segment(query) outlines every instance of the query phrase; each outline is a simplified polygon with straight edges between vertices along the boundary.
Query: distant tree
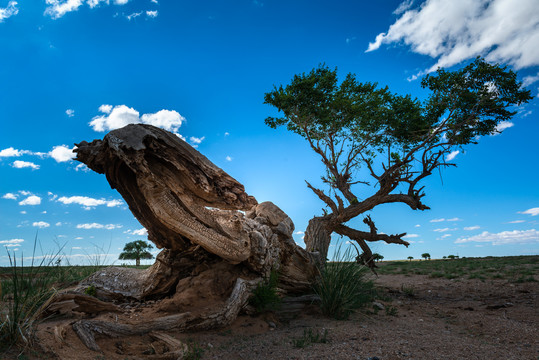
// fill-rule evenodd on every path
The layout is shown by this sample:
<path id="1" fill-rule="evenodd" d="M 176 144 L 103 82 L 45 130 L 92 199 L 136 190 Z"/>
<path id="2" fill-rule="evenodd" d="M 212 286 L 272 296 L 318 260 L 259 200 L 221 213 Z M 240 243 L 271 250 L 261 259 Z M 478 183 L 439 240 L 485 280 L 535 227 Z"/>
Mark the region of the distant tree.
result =
<path id="1" fill-rule="evenodd" d="M 518 111 L 513 107 L 529 101 L 533 98 L 517 79 L 516 73 L 498 65 L 492 65 L 479 58 L 462 69 L 452 71 L 439 70 L 434 74 L 425 76 L 420 85 L 428 90 L 425 100 L 391 93 L 387 87 L 379 88 L 376 83 L 358 83 L 354 74 L 348 74 L 342 82 L 338 82 L 337 71 L 322 65 L 308 73 L 295 75 L 289 85 L 276 87 L 265 95 L 263 103 L 272 105 L 280 112 L 279 117 L 267 117 L 265 123 L 272 128 L 283 126 L 306 139 L 311 148 L 319 155 L 326 171 L 322 179 L 329 192 L 307 183 L 307 187 L 311 189 L 325 205 L 322 215 L 313 217 L 306 228 L 304 240 L 308 251 L 318 252 L 320 261 L 325 261 L 333 232 L 348 237 L 362 248 L 362 259 L 373 268 L 372 252 L 366 242 L 381 241 L 408 246 L 408 242 L 402 239 L 407 233 L 391 235 L 379 232 L 369 214 L 362 219 L 367 228 L 362 231 L 349 226 L 351 220 L 382 204 L 402 203 L 414 210 L 430 209 L 423 201 L 425 194 L 420 182 L 441 168 L 455 166 L 448 157 L 450 153 L 467 145 L 476 143 L 479 137 L 497 132 L 497 125 L 512 118 Z M 358 174 L 367 174 L 365 178 L 358 179 Z"/>
<path id="2" fill-rule="evenodd" d="M 428 253 L 424 253 L 420 256 L 423 258 L 427 260 L 427 259 L 429 260 L 431 259 L 431 255 Z"/>
<path id="3" fill-rule="evenodd" d="M 455 259 L 457 257 L 454 255 L 448 255 L 447 258 L 451 259 Z"/>
<path id="4" fill-rule="evenodd" d="M 373 253 L 372 256 L 372 260 L 376 261 L 380 262 L 379 261 L 383 260 L 384 256 L 380 254 L 376 253 Z"/>
<path id="5" fill-rule="evenodd" d="M 135 240 L 137 241 L 130 242 L 125 245 L 123 251 L 119 256 L 119 260 L 136 260 L 136 266 L 140 266 L 140 259 L 153 259 L 153 255 L 147 250 L 153 249 L 152 245 L 142 240 Z"/>
<path id="6" fill-rule="evenodd" d="M 412 256 L 408 256 L 407 260 L 408 259 L 410 261 L 415 258 Z"/>
<path id="7" fill-rule="evenodd" d="M 447 259 L 447 256 L 443 256 L 443 259 Z"/>

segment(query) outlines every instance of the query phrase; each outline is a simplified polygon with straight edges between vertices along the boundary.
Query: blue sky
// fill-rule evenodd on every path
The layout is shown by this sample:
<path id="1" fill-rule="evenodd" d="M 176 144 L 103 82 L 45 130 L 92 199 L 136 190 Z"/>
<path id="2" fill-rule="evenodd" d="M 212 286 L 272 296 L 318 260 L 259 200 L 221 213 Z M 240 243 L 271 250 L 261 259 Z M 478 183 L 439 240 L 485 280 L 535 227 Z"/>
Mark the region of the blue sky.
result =
<path id="1" fill-rule="evenodd" d="M 0 1 L 0 247 L 0 266 L 9 264 L 6 249 L 18 257 L 31 255 L 37 233 L 39 254 L 57 252 L 59 247 L 70 263 L 114 262 L 126 242 L 147 237 L 119 194 L 110 188 L 104 176 L 93 173 L 70 159 L 74 143 L 103 137 L 108 130 L 130 122 L 154 123 L 179 134 L 220 167 L 244 184 L 247 191 L 261 202 L 271 200 L 291 216 L 296 226 L 295 240 L 303 247 L 302 234 L 312 216 L 321 214 L 322 203 L 305 185 L 304 179 L 319 187 L 323 166 L 303 139 L 282 129 L 272 131 L 263 121 L 277 112 L 263 102 L 264 93 L 272 90 L 274 84 L 287 84 L 295 73 L 307 72 L 320 63 L 337 68 L 342 76 L 352 71 L 360 81 L 375 81 L 398 93 L 424 97 L 419 78 L 439 66 L 457 69 L 479 55 L 517 70 L 520 78 L 531 91 L 535 99 L 519 109 L 513 121 L 503 124 L 501 134 L 486 137 L 455 155 L 456 168 L 447 169 L 425 181 L 429 211 L 419 212 L 398 204 L 380 206 L 370 214 L 382 233 L 408 233 L 409 249 L 398 245 L 372 244 L 372 249 L 390 259 L 419 258 L 424 251 L 435 257 L 452 254 L 471 256 L 539 254 L 539 157 L 537 109 L 539 82 L 539 16 L 537 0 L 521 0 L 517 9 L 511 0 L 446 1 L 442 0 L 365 2 L 357 1 L 216 1 L 194 2 L 155 0 L 86 0 Z M 350 224 L 362 229 L 361 217 Z M 347 242 L 336 237 L 335 244 Z"/>

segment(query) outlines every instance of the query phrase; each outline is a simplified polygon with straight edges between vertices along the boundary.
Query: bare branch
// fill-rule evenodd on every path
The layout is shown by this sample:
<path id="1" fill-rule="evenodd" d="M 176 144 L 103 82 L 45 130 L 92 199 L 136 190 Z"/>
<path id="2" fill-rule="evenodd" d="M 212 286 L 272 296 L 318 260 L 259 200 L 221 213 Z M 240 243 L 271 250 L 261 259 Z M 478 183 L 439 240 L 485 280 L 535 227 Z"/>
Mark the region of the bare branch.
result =
<path id="1" fill-rule="evenodd" d="M 334 201 L 321 190 L 314 188 L 309 182 L 305 181 L 308 187 L 309 188 L 325 203 L 329 206 L 334 213 L 338 213 L 338 209 L 337 206 Z"/>

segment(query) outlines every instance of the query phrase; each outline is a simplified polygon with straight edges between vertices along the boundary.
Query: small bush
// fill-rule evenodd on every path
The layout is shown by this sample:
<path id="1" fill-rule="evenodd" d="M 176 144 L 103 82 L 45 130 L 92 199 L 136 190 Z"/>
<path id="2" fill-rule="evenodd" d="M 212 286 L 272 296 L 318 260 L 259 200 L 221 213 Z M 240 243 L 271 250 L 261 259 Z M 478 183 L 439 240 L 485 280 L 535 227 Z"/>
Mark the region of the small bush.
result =
<path id="1" fill-rule="evenodd" d="M 315 333 L 310 327 L 309 329 L 305 329 L 302 337 L 297 339 L 293 339 L 292 342 L 293 346 L 297 348 L 303 348 L 314 343 L 328 343 L 328 336 L 327 338 L 328 332 L 325 328 L 323 332 L 316 331 Z"/>
<path id="2" fill-rule="evenodd" d="M 374 285 L 372 281 L 367 281 L 365 278 L 368 272 L 367 268 L 352 261 L 353 257 L 349 249 L 341 255 L 339 248 L 335 254 L 335 261 L 327 263 L 322 271 L 320 279 L 314 287 L 316 294 L 320 296 L 321 300 L 320 308 L 323 314 L 339 319 L 346 319 L 355 310 L 364 306 L 373 301 L 375 294 Z"/>
<path id="3" fill-rule="evenodd" d="M 277 293 L 278 271 L 272 270 L 268 279 L 263 282 L 259 283 L 252 293 L 249 303 L 254 306 L 257 312 L 260 312 L 276 310 L 280 307 L 281 299 Z"/>
<path id="4" fill-rule="evenodd" d="M 96 288 L 92 285 L 88 287 L 84 290 L 84 293 L 90 296 L 96 297 L 97 293 Z"/>

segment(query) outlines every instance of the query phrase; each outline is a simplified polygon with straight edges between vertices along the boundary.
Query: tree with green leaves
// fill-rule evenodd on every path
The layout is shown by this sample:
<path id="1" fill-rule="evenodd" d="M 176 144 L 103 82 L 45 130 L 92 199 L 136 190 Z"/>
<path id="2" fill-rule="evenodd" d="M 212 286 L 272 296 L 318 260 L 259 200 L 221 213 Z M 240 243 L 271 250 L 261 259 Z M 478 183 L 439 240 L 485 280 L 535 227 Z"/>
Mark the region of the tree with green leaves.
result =
<path id="1" fill-rule="evenodd" d="M 391 235 L 379 232 L 370 215 L 364 216 L 365 230 L 354 229 L 348 222 L 382 204 L 403 203 L 413 210 L 425 210 L 430 209 L 423 201 L 425 194 L 421 181 L 437 170 L 455 165 L 447 157 L 452 151 L 477 142 L 481 136 L 495 133 L 499 123 L 510 119 L 517 113 L 514 107 L 531 100 L 530 92 L 522 87 L 514 72 L 498 65 L 492 65 L 478 57 L 474 62 L 459 70 L 451 71 L 440 69 L 435 73 L 424 77 L 421 84 L 430 94 L 423 100 L 390 92 L 387 87 L 379 87 L 374 83 L 360 83 L 352 73 L 339 83 L 337 71 L 321 65 L 310 72 L 295 75 L 289 85 L 276 87 L 264 97 L 265 103 L 275 106 L 280 116 L 266 118 L 265 123 L 272 128 L 283 126 L 306 139 L 309 145 L 321 159 L 326 171 L 322 178 L 326 191 L 307 182 L 307 186 L 316 194 L 325 205 L 322 215 L 313 217 L 309 222 L 305 235 L 307 250 L 319 253 L 320 263 L 326 260 L 332 232 L 349 238 L 361 247 L 363 261 L 375 268 L 368 242 L 381 241 L 408 246 L 408 242 L 402 239 L 405 233 Z M 360 171 L 367 176 L 359 179 Z"/>
<path id="2" fill-rule="evenodd" d="M 384 256 L 378 253 L 373 253 L 372 256 L 372 260 L 379 262 L 379 261 L 383 260 Z"/>
<path id="3" fill-rule="evenodd" d="M 121 260 L 136 260 L 136 266 L 140 266 L 140 259 L 154 259 L 153 255 L 148 251 L 154 247 L 152 245 L 142 240 L 135 240 L 137 241 L 130 242 L 125 245 L 122 253 L 120 253 L 119 258 Z"/>
<path id="4" fill-rule="evenodd" d="M 424 253 L 420 255 L 422 256 L 421 257 L 425 259 L 425 260 L 429 260 L 431 259 L 431 255 L 428 253 Z"/>
<path id="5" fill-rule="evenodd" d="M 407 258 L 411 263 L 411 259 L 412 260 L 415 258 L 413 256 L 408 256 Z"/>

